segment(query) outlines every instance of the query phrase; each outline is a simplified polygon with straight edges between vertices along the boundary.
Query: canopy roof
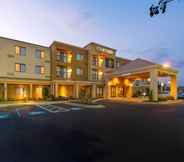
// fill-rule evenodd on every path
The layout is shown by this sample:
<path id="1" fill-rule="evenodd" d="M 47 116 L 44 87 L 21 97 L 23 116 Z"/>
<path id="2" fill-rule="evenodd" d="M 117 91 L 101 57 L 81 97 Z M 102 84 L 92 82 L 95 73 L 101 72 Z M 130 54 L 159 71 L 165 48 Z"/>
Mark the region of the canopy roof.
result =
<path id="1" fill-rule="evenodd" d="M 111 75 L 121 75 L 119 76 L 128 75 L 132 75 L 130 74 L 135 73 L 147 72 L 151 71 L 149 70 L 154 68 L 160 70 L 158 71 L 163 71 L 170 74 L 174 74 L 178 72 L 178 71 L 174 69 L 167 67 L 169 68 L 164 68 L 162 65 L 158 64 L 155 63 L 150 61 L 138 58 L 139 59 L 136 59 L 124 65 L 113 71 Z"/>

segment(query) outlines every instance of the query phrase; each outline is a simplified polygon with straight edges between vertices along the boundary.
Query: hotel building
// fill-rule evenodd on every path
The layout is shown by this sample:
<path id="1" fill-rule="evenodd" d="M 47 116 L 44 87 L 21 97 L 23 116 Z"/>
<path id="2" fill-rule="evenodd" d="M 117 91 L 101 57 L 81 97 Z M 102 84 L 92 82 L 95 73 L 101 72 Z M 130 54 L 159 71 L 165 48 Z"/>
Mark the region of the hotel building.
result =
<path id="1" fill-rule="evenodd" d="M 64 97 L 79 98 L 80 92 L 85 91 L 92 98 L 97 98 L 102 97 L 106 98 L 115 97 L 132 97 L 134 92 L 134 84 L 139 80 L 148 81 L 148 88 L 152 91 L 154 100 L 158 100 L 158 78 L 161 77 L 170 76 L 171 80 L 171 96 L 177 99 L 177 71 L 168 67 L 166 68 L 160 65 L 142 59 L 130 60 L 121 58 L 116 56 L 116 50 L 112 48 L 92 42 L 84 47 L 79 47 L 61 42 L 55 41 L 48 47 L 11 39 L 0 37 L 0 99 L 5 100 L 17 100 L 28 99 L 32 100 L 43 99 L 47 96 Z"/>
<path id="2" fill-rule="evenodd" d="M 0 98 L 6 100 L 12 100 L 33 99 L 43 99 L 43 92 L 42 94 L 43 89 L 50 86 L 51 75 L 50 68 L 51 64 L 50 55 L 50 48 L 25 42 L 0 37 Z"/>

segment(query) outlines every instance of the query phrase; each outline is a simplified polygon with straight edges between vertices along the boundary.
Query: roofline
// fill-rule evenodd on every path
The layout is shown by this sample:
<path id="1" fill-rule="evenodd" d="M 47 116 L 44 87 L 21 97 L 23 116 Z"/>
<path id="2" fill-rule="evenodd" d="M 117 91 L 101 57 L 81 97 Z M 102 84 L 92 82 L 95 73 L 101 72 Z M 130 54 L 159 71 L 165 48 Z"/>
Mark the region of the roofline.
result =
<path id="1" fill-rule="evenodd" d="M 140 70 L 145 70 L 153 68 L 157 68 L 155 69 L 162 68 L 164 70 L 170 71 L 170 72 L 178 74 L 180 72 L 178 70 L 171 68 L 169 68 L 165 69 L 162 65 L 158 64 L 154 64 L 156 65 L 152 65 L 139 68 L 136 68 L 132 70 L 127 70 L 124 72 L 123 73 L 127 73 L 125 72 L 129 73 L 133 73 L 136 72 Z M 115 71 L 111 74 L 114 75 L 121 75 L 122 73 L 120 72 L 116 73 L 116 71 Z"/>
<path id="2" fill-rule="evenodd" d="M 129 61 L 134 61 L 132 60 L 118 56 L 114 57 L 120 59 L 121 59 Z"/>
<path id="3" fill-rule="evenodd" d="M 77 46 L 67 43 L 66 43 L 59 41 L 53 41 L 51 45 L 48 47 L 51 47 L 54 43 L 58 43 L 62 44 L 76 48 L 86 51 L 89 51 L 87 49 Z"/>
<path id="4" fill-rule="evenodd" d="M 49 48 L 49 46 L 46 46 L 33 43 L 19 40 L 5 37 L 0 36 L 0 39 L 4 39 L 12 41 L 21 42 L 19 43 L 24 43 L 36 46 L 44 47 L 45 48 Z"/>
<path id="5" fill-rule="evenodd" d="M 84 48 L 85 48 L 91 44 L 92 44 L 104 47 L 105 48 L 112 50 L 116 52 L 117 50 L 113 48 L 108 47 L 104 45 L 94 42 L 91 42 L 84 46 Z"/>

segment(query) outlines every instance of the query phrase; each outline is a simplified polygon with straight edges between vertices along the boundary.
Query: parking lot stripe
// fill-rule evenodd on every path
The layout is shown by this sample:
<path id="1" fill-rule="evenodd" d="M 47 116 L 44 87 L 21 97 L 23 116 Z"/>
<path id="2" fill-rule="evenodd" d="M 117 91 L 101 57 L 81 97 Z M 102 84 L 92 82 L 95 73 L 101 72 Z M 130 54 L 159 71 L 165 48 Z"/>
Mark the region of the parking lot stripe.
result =
<path id="1" fill-rule="evenodd" d="M 17 108 L 16 110 L 16 114 L 17 114 L 19 118 L 21 118 L 21 114 Z"/>

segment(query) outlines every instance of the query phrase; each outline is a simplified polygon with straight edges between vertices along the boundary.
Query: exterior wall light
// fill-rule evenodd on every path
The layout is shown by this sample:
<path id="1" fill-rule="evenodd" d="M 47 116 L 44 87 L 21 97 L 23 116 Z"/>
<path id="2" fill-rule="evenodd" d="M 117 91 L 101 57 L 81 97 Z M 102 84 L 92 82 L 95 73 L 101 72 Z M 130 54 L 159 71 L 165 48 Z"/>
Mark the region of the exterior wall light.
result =
<path id="1" fill-rule="evenodd" d="M 163 66 L 165 68 L 169 68 L 170 66 L 170 64 L 168 63 L 164 63 Z"/>

